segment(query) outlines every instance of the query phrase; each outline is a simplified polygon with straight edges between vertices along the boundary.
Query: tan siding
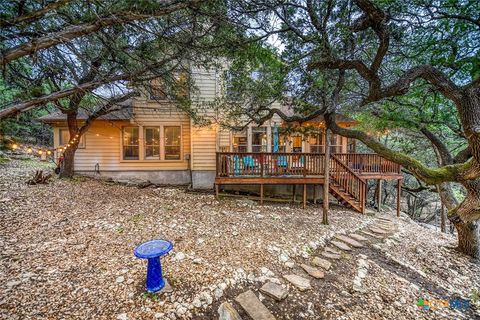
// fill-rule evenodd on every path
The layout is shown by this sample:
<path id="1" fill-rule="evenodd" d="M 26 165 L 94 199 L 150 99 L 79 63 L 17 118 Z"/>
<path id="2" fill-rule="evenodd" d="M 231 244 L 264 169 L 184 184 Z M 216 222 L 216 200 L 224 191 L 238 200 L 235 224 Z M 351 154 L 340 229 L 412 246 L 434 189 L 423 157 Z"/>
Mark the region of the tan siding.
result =
<path id="1" fill-rule="evenodd" d="M 193 155 L 192 170 L 215 170 L 216 147 L 217 141 L 216 135 L 217 129 L 215 126 L 208 126 L 204 127 L 192 127 L 192 134 Z"/>

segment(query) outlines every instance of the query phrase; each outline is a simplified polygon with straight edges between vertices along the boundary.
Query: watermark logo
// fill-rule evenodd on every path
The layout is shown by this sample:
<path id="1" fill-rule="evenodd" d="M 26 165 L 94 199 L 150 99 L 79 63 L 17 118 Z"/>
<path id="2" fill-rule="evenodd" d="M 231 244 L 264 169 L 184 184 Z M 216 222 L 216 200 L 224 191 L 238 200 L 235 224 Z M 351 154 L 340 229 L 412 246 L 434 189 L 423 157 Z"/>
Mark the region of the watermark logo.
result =
<path id="1" fill-rule="evenodd" d="M 469 300 L 459 298 L 445 299 L 430 299 L 418 298 L 416 306 L 422 310 L 434 310 L 438 309 L 447 308 L 463 310 L 469 309 L 471 305 Z"/>

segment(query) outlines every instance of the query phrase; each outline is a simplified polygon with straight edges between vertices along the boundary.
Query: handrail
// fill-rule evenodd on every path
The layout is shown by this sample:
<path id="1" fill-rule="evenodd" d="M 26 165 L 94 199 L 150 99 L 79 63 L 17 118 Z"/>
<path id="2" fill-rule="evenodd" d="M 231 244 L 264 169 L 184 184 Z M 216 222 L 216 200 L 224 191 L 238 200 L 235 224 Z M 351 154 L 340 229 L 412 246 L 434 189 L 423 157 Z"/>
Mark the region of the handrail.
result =
<path id="1" fill-rule="evenodd" d="M 338 153 L 340 154 L 335 154 L 340 160 L 348 166 L 354 171 L 360 173 L 371 173 L 390 174 L 394 173 L 399 175 L 401 172 L 401 165 L 394 162 L 386 159 L 379 155 L 374 153 Z"/>
<path id="2" fill-rule="evenodd" d="M 365 209 L 366 186 L 366 182 L 353 170 L 347 165 L 340 160 L 336 155 L 332 154 L 330 164 L 330 174 L 331 180 L 341 187 L 343 189 L 342 191 L 346 193 L 355 199 L 359 203 L 362 214 Z"/>

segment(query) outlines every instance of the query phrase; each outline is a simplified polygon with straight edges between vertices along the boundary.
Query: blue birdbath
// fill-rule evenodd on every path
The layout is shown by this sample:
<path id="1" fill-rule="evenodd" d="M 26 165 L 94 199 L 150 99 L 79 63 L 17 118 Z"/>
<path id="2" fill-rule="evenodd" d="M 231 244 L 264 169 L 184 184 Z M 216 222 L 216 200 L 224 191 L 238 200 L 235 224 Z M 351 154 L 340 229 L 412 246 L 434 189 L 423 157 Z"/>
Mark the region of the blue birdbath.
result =
<path id="1" fill-rule="evenodd" d="M 134 255 L 139 258 L 148 260 L 146 286 L 146 290 L 150 292 L 156 292 L 161 290 L 165 286 L 165 282 L 162 275 L 162 271 L 161 266 L 160 257 L 166 254 L 174 248 L 172 243 L 166 240 L 152 240 L 142 244 L 135 248 Z"/>

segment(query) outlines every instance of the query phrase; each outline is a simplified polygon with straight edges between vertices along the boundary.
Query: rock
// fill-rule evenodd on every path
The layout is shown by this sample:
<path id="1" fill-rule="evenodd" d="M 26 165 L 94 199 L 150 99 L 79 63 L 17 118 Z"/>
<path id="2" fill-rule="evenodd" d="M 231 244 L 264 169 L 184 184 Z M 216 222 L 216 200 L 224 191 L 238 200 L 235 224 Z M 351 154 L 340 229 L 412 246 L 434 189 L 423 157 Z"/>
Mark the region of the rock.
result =
<path id="1" fill-rule="evenodd" d="M 120 283 L 124 282 L 124 276 L 120 276 L 116 278 L 116 283 Z"/>
<path id="2" fill-rule="evenodd" d="M 284 253 L 283 253 L 279 255 L 279 260 L 282 262 L 287 262 L 289 260 L 289 256 Z"/>
<path id="3" fill-rule="evenodd" d="M 205 302 L 206 302 L 207 306 L 208 305 L 212 304 L 213 300 L 212 296 L 207 292 L 206 293 L 205 291 L 200 294 L 200 299 Z"/>
<path id="4" fill-rule="evenodd" d="M 178 261 L 180 261 L 184 259 L 185 259 L 186 256 L 185 255 L 183 252 L 177 252 L 174 259 Z"/>
<path id="5" fill-rule="evenodd" d="M 368 241 L 368 238 L 366 238 L 360 235 L 352 233 L 353 234 L 348 235 L 352 238 L 358 241 Z"/>
<path id="6" fill-rule="evenodd" d="M 239 295 L 234 300 L 239 303 L 242 307 L 253 320 L 275 320 L 275 318 L 272 314 L 255 295 L 251 289 Z"/>
<path id="7" fill-rule="evenodd" d="M 160 293 L 169 293 L 173 292 L 173 289 L 166 278 L 165 280 L 164 278 L 165 284 L 164 289 L 163 287 L 160 291 Z"/>
<path id="8" fill-rule="evenodd" d="M 8 288 L 12 288 L 22 283 L 20 282 L 22 281 L 17 280 L 13 280 L 13 281 L 6 282 L 8 283 L 6 284 Z"/>
<path id="9" fill-rule="evenodd" d="M 328 271 L 330 268 L 332 264 L 327 260 L 323 259 L 319 257 L 314 257 L 312 261 L 312 264 L 315 266 L 323 268 L 323 269 Z"/>
<path id="10" fill-rule="evenodd" d="M 338 248 L 345 251 L 350 251 L 352 250 L 349 246 L 342 242 L 336 241 L 331 241 L 331 245 L 332 244 Z"/>
<path id="11" fill-rule="evenodd" d="M 306 272 L 311 276 L 317 279 L 325 278 L 324 277 L 324 272 L 318 269 L 305 264 L 301 264 L 302 269 Z"/>
<path id="12" fill-rule="evenodd" d="M 327 258 L 337 260 L 341 258 L 341 256 L 340 255 L 327 252 L 322 252 L 322 256 L 323 256 Z"/>
<path id="13" fill-rule="evenodd" d="M 288 294 L 288 291 L 280 285 L 269 281 L 269 282 L 265 283 L 260 289 L 261 292 L 275 299 L 275 300 L 280 301 L 286 298 Z"/>
<path id="14" fill-rule="evenodd" d="M 200 308 L 202 305 L 202 303 L 199 298 L 195 297 L 193 301 L 192 300 L 192 305 L 197 308 Z"/>
<path id="15" fill-rule="evenodd" d="M 305 291 L 306 290 L 311 289 L 310 280 L 293 274 L 288 274 L 290 275 L 284 275 L 283 278 L 284 278 L 291 283 L 301 291 Z"/>
<path id="16" fill-rule="evenodd" d="M 377 235 L 367 231 L 362 230 L 361 233 L 362 231 L 362 233 L 374 238 L 378 239 L 382 239 L 382 236 Z"/>
<path id="17" fill-rule="evenodd" d="M 363 244 L 355 240 L 344 235 L 338 235 L 336 238 L 355 248 L 359 248 L 363 247 Z"/>
<path id="18" fill-rule="evenodd" d="M 389 232 L 385 230 L 381 229 L 377 227 L 371 227 L 368 229 L 374 233 L 384 235 L 388 234 Z"/>
<path id="19" fill-rule="evenodd" d="M 290 261 L 287 261 L 285 264 L 285 266 L 289 268 L 293 268 L 294 266 L 294 262 Z"/>
<path id="20" fill-rule="evenodd" d="M 325 250 L 325 251 L 333 254 L 337 254 L 340 255 L 341 253 L 340 251 L 336 250 L 335 249 L 330 247 L 326 247 Z"/>
<path id="21" fill-rule="evenodd" d="M 214 294 L 216 299 L 219 300 L 223 295 L 223 290 L 219 288 L 216 288 Z"/>
<path id="22" fill-rule="evenodd" d="M 126 313 L 122 313 L 116 316 L 118 317 L 115 319 L 120 320 L 127 320 L 129 319 L 127 314 Z"/>
<path id="23" fill-rule="evenodd" d="M 238 313 L 229 302 L 224 302 L 218 307 L 219 320 L 240 320 L 242 319 Z"/>

